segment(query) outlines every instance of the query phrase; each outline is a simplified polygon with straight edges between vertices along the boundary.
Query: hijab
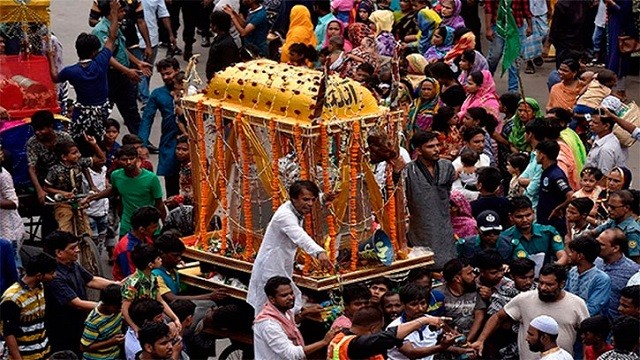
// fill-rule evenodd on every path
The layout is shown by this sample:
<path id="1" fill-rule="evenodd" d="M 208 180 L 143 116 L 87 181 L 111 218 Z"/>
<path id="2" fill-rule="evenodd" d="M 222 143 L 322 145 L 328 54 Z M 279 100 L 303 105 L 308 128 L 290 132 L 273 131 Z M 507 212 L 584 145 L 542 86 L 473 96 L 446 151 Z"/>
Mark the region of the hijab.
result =
<path id="1" fill-rule="evenodd" d="M 483 77 L 483 81 L 475 94 L 468 95 L 461 107 L 461 109 L 458 115 L 461 120 L 466 113 L 467 109 L 474 107 L 482 107 L 493 115 L 497 117 L 497 112 L 499 107 L 498 98 L 496 94 L 496 87 L 495 82 L 491 74 L 488 70 L 481 71 Z"/>
<path id="2" fill-rule="evenodd" d="M 478 51 L 474 50 L 475 54 L 474 61 L 470 70 L 469 71 L 463 70 L 460 74 L 458 78 L 459 83 L 464 86 L 466 84 L 469 74 L 479 71 L 485 70 L 489 70 L 488 62 L 484 56 Z"/>
<path id="3" fill-rule="evenodd" d="M 451 216 L 451 221 L 454 232 L 458 237 L 466 237 L 478 234 L 477 233 L 477 223 L 472 214 L 472 210 L 469 202 L 461 191 L 453 190 L 450 196 L 450 203 L 454 206 L 458 208 L 458 214 Z"/>
<path id="4" fill-rule="evenodd" d="M 393 27 L 394 19 L 393 12 L 386 10 L 378 10 L 371 13 L 370 20 L 376 25 L 375 38 L 377 45 L 377 51 L 379 55 L 391 57 L 394 55 L 396 43 L 395 39 L 391 32 Z"/>
<path id="5" fill-rule="evenodd" d="M 475 49 L 476 43 L 476 36 L 470 31 L 462 35 L 448 53 L 444 57 L 445 62 L 449 64 L 451 63 L 466 50 L 471 49 Z"/>
<path id="6" fill-rule="evenodd" d="M 362 0 L 359 4 L 357 8 L 356 17 L 356 22 L 359 23 L 363 23 L 367 25 L 373 21 L 370 18 L 371 15 L 373 11 L 374 7 L 373 3 L 367 0 Z M 361 20 L 359 17 L 359 11 L 361 10 L 365 10 L 369 15 L 369 19 L 365 21 Z"/>
<path id="7" fill-rule="evenodd" d="M 448 17 L 442 17 L 442 23 L 447 26 L 454 28 L 452 29 L 457 29 L 465 26 L 465 23 L 463 19 L 460 15 L 462 8 L 462 4 L 461 0 L 453 0 L 453 12 L 452 16 Z"/>
<path id="8" fill-rule="evenodd" d="M 454 29 L 448 26 L 444 26 L 445 31 L 445 35 L 442 44 L 438 45 L 434 45 L 430 47 L 424 55 L 428 62 L 433 62 L 433 61 L 442 59 L 452 47 L 453 43 Z"/>
<path id="9" fill-rule="evenodd" d="M 423 55 L 416 53 L 405 56 L 408 63 L 408 73 L 416 75 L 425 75 L 425 68 L 427 67 L 428 63 Z"/>
<path id="10" fill-rule="evenodd" d="M 302 5 L 295 5 L 292 9 L 290 15 L 290 22 L 289 29 L 286 35 L 285 42 L 283 45 L 281 53 L 281 62 L 289 62 L 289 47 L 295 43 L 302 43 L 306 45 L 310 45 L 315 48 L 317 44 L 317 40 L 315 34 L 310 12 L 306 6 Z"/>
<path id="11" fill-rule="evenodd" d="M 529 145 L 525 139 L 525 125 L 520 118 L 518 111 L 513 118 L 512 129 L 508 139 L 511 144 L 515 146 L 518 150 L 522 151 L 526 151 L 529 149 Z M 544 115 L 538 102 L 533 98 L 528 97 L 518 103 L 520 105 L 524 103 L 529 105 L 533 109 L 534 115 L 534 119 L 537 118 L 543 117 Z"/>
<path id="12" fill-rule="evenodd" d="M 373 30 L 367 25 L 363 23 L 353 23 L 347 27 L 348 37 L 351 43 L 353 48 L 360 47 L 362 40 L 366 37 L 372 37 L 374 34 Z"/>
<path id="13" fill-rule="evenodd" d="M 440 85 L 436 79 L 427 76 L 419 85 L 417 89 L 418 95 L 415 100 L 413 105 L 410 110 L 408 116 L 408 122 L 407 129 L 410 134 L 418 130 L 426 130 L 431 127 L 433 117 L 437 112 L 439 108 L 440 98 Z M 423 99 L 421 94 L 422 90 L 422 85 L 426 82 L 433 83 L 435 95 L 429 99 Z"/>
<path id="14" fill-rule="evenodd" d="M 332 23 L 336 23 L 339 25 L 340 29 L 340 36 L 343 38 L 344 42 L 344 52 L 348 52 L 352 49 L 352 45 L 350 41 L 349 40 L 345 38 L 345 26 L 342 21 L 338 20 L 330 20 L 327 25 L 327 30 Z M 325 38 L 323 44 L 322 43 L 322 48 L 328 47 L 330 38 L 328 31 L 325 34 Z"/>
<path id="15" fill-rule="evenodd" d="M 417 17 L 417 21 L 419 30 L 418 37 L 419 44 L 418 49 L 421 54 L 424 54 L 431 46 L 431 39 L 434 31 L 440 24 L 442 20 L 438 14 L 434 10 L 427 8 L 423 8 L 418 12 Z"/>

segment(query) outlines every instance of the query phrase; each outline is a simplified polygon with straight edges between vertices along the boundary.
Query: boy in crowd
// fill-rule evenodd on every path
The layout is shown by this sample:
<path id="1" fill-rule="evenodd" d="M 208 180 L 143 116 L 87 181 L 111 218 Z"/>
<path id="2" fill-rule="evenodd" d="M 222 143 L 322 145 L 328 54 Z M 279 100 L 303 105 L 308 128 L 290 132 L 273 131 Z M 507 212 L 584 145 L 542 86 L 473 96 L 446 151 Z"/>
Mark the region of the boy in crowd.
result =
<path id="1" fill-rule="evenodd" d="M 413 283 L 423 288 L 428 299 L 428 305 L 427 314 L 433 316 L 440 316 L 444 315 L 444 295 L 440 291 L 432 289 L 432 273 L 425 268 L 417 268 L 410 271 L 407 279 L 408 283 Z"/>
<path id="2" fill-rule="evenodd" d="M 120 346 L 124 341 L 124 335 L 122 332 L 122 318 L 121 311 L 122 299 L 120 286 L 116 284 L 112 284 L 103 289 L 100 294 L 100 302 L 96 308 L 90 312 L 85 322 L 85 327 L 81 339 L 80 348 L 83 353 L 83 359 L 87 360 L 112 359 L 121 358 Z"/>
<path id="3" fill-rule="evenodd" d="M 479 275 L 476 280 L 479 294 L 483 301 L 484 301 L 488 304 L 491 296 L 499 289 L 505 286 L 509 286 L 512 281 L 508 278 L 504 276 L 504 263 L 502 258 L 496 250 L 488 249 L 481 252 L 476 256 L 474 265 L 478 267 L 479 271 Z"/>
<path id="4" fill-rule="evenodd" d="M 180 205 L 193 205 L 193 183 L 191 173 L 191 164 L 188 140 L 188 136 L 182 135 L 176 139 L 176 158 L 179 164 L 179 195 L 169 196 L 165 202 L 170 211 L 171 210 Z"/>
<path id="5" fill-rule="evenodd" d="M 477 199 L 471 202 L 472 214 L 474 218 L 478 217 L 480 213 L 486 210 L 491 210 L 497 212 L 501 221 L 501 225 L 505 228 L 509 226 L 508 219 L 508 213 L 507 211 L 509 202 L 507 198 L 501 196 L 497 196 L 496 193 L 501 185 L 502 177 L 499 169 L 492 167 L 482 168 L 478 173 L 477 187 L 479 192 L 479 195 Z"/>
<path id="6" fill-rule="evenodd" d="M 170 335 L 174 344 L 181 343 L 180 348 L 184 347 L 184 331 L 193 325 L 196 305 L 192 300 L 177 299 L 170 303 L 171 308 L 180 320 L 181 324 L 181 330 L 171 329 Z M 180 359 L 188 359 L 189 357 L 180 349 Z"/>
<path id="7" fill-rule="evenodd" d="M 600 251 L 600 244 L 593 238 L 587 235 L 583 235 L 578 237 L 569 243 L 568 252 L 570 262 L 573 266 L 569 271 L 565 287 L 565 290 L 578 296 L 584 300 L 587 306 L 590 316 L 600 315 L 605 314 L 611 291 L 611 281 L 609 276 L 595 266 L 594 262 Z"/>
<path id="8" fill-rule="evenodd" d="M 370 304 L 373 306 L 380 306 L 381 300 L 383 295 L 391 289 L 392 285 L 391 281 L 384 277 L 379 277 L 372 280 L 369 284 L 369 289 L 371 293 Z"/>
<path id="9" fill-rule="evenodd" d="M 359 284 L 345 286 L 342 296 L 344 304 L 344 309 L 343 314 L 335 320 L 331 326 L 332 329 L 336 328 L 341 329 L 346 328 L 350 328 L 352 324 L 351 320 L 356 311 L 365 306 L 369 305 L 371 297 L 371 292 L 365 285 Z"/>
<path id="10" fill-rule="evenodd" d="M 182 344 L 178 343 L 174 345 L 169 326 L 163 323 L 154 322 L 150 322 L 146 324 L 139 330 L 138 335 L 139 343 L 142 350 L 135 355 L 135 360 L 159 360 L 176 359 L 172 357 L 174 353 L 180 353 L 182 349 Z"/>
<path id="11" fill-rule="evenodd" d="M 153 241 L 152 236 L 159 227 L 160 213 L 156 208 L 150 206 L 146 206 L 138 209 L 134 212 L 131 218 L 131 228 L 129 232 L 120 239 L 113 251 L 113 258 L 114 264 L 112 270 L 112 274 L 115 281 L 120 281 L 135 272 L 135 267 L 131 259 L 131 253 L 135 247 L 141 244 L 153 245 Z"/>
<path id="12" fill-rule="evenodd" d="M 148 148 L 144 147 L 142 139 L 138 135 L 132 134 L 125 134 L 122 139 L 122 145 L 134 145 L 137 151 L 140 162 L 140 167 L 149 171 L 154 172 L 154 168 L 152 163 L 148 160 L 150 152 Z"/>
<path id="13" fill-rule="evenodd" d="M 636 360 L 640 358 L 636 353 L 638 349 L 640 334 L 640 321 L 636 318 L 627 316 L 623 316 L 614 321 L 612 328 L 613 340 L 614 349 L 607 352 L 600 356 L 598 359 L 603 360 Z"/>
<path id="14" fill-rule="evenodd" d="M 153 299 L 139 299 L 132 301 L 129 309 L 131 318 L 138 328 L 142 328 L 146 324 L 150 322 L 155 322 L 162 323 L 164 308 L 162 304 Z M 130 327 L 126 330 L 124 345 L 125 359 L 130 360 L 134 360 L 137 353 L 142 350 L 141 346 L 138 340 L 138 334 Z"/>
<path id="15" fill-rule="evenodd" d="M 120 132 L 120 125 L 118 121 L 112 118 L 108 118 L 105 122 L 105 134 L 103 138 L 101 146 L 106 156 L 106 161 L 105 166 L 110 170 L 113 164 L 116 160 L 116 155 L 121 146 L 121 144 L 117 142 Z"/>
<path id="16" fill-rule="evenodd" d="M 89 223 L 92 233 L 92 238 L 94 242 L 99 249 L 105 246 L 106 238 L 109 225 L 108 217 L 109 209 L 109 199 L 104 199 L 94 202 L 85 210 L 88 217 Z M 83 178 L 83 189 L 87 194 L 91 191 L 97 192 L 105 190 L 108 186 L 106 176 L 107 169 L 104 162 L 94 159 L 90 167 L 87 169 Z M 92 183 L 94 187 L 90 188 Z M 92 179 L 90 184 L 89 179 Z"/>
<path id="17" fill-rule="evenodd" d="M 579 329 L 584 351 L 584 360 L 595 360 L 604 353 L 613 349 L 613 346 L 607 342 L 610 331 L 610 324 L 608 319 L 600 314 L 586 319 L 581 322 Z"/>
<path id="18" fill-rule="evenodd" d="M 618 310 L 621 315 L 634 317 L 640 320 L 640 285 L 635 285 L 631 286 L 628 286 L 622 289 L 620 295 L 620 300 Z"/>

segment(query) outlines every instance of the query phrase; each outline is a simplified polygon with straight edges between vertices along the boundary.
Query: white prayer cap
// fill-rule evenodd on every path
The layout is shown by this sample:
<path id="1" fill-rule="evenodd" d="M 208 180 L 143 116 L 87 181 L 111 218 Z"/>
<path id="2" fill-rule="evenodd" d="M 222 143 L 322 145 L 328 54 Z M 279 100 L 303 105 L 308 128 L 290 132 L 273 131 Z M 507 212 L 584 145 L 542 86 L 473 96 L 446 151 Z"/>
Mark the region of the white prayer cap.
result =
<path id="1" fill-rule="evenodd" d="M 535 318 L 531 321 L 530 326 L 531 326 L 540 331 L 552 335 L 557 335 L 559 331 L 558 323 L 554 319 L 546 315 L 542 315 Z"/>

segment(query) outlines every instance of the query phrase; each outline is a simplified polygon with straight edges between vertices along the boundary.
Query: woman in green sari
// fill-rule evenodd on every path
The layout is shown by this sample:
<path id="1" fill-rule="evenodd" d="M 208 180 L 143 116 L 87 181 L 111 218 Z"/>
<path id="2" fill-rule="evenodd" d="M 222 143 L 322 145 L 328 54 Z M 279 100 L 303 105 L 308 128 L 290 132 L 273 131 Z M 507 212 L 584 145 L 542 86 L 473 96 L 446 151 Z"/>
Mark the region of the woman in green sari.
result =
<path id="1" fill-rule="evenodd" d="M 528 97 L 518 103 L 519 105 L 516 113 L 513 119 L 513 126 L 508 138 L 509 142 L 519 151 L 530 151 L 531 149 L 525 138 L 525 127 L 526 123 L 536 118 L 543 118 L 544 115 L 538 102 L 532 98 Z"/>

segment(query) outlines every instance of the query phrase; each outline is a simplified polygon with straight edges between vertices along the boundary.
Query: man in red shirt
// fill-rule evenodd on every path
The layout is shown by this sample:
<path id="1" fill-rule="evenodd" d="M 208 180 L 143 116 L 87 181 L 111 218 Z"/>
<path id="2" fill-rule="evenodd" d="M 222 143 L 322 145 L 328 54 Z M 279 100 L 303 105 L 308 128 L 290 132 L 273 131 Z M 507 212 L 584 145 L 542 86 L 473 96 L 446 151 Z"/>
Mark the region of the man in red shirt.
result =
<path id="1" fill-rule="evenodd" d="M 131 253 L 136 246 L 145 243 L 153 246 L 152 236 L 159 226 L 160 212 L 155 208 L 150 206 L 146 206 L 138 209 L 134 212 L 131 218 L 131 228 L 129 232 L 123 236 L 115 247 L 113 253 L 114 267 L 113 265 L 112 274 L 115 281 L 121 281 L 135 271 L 135 267 L 131 259 Z"/>

